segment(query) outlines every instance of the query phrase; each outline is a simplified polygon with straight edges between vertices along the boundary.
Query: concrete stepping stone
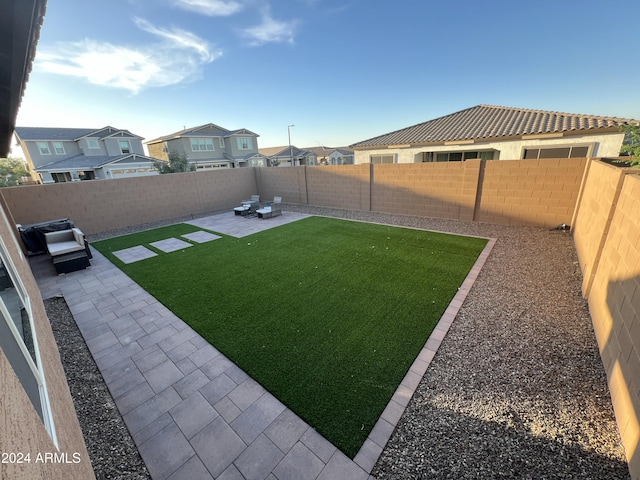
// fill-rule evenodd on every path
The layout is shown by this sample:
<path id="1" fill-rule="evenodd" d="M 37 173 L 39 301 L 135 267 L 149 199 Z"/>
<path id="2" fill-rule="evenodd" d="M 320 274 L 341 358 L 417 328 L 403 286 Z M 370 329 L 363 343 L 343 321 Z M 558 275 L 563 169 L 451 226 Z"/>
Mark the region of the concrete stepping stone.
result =
<path id="1" fill-rule="evenodd" d="M 150 245 L 166 253 L 168 253 L 179 250 L 189 247 L 193 246 L 192 244 L 176 238 L 170 238 L 155 242 L 151 242 Z"/>
<path id="2" fill-rule="evenodd" d="M 142 246 L 136 246 L 114 252 L 112 253 L 124 263 L 128 264 L 156 256 L 158 254 Z"/>
<path id="3" fill-rule="evenodd" d="M 209 232 L 201 231 L 191 233 L 182 235 L 181 236 L 197 243 L 203 243 L 221 238 L 220 236 L 213 234 Z"/>

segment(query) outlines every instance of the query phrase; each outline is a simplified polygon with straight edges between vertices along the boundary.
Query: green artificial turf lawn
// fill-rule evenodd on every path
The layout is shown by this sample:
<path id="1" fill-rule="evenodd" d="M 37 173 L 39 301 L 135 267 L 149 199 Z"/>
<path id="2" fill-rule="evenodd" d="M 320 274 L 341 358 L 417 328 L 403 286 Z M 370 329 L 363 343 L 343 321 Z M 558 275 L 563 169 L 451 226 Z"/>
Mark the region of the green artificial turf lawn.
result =
<path id="1" fill-rule="evenodd" d="M 220 239 L 127 265 L 123 264 L 109 252 L 143 244 L 172 237 L 200 229 L 182 224 L 103 241 L 92 244 L 149 292 L 351 458 L 356 454 L 486 243 L 485 239 L 455 236 L 425 231 L 317 217 L 311 217 L 240 239 L 226 236 Z"/>

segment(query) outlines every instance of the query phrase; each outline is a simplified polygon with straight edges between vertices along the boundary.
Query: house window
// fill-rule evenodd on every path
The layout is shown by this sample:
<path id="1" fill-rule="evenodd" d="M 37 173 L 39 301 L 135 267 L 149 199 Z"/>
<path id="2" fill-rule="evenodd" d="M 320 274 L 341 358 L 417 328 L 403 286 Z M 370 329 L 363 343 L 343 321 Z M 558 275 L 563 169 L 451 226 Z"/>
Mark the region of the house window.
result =
<path id="1" fill-rule="evenodd" d="M 89 139 L 87 140 L 88 148 L 91 149 L 98 149 L 100 148 L 98 140 L 94 139 Z"/>
<path id="2" fill-rule="evenodd" d="M 566 147 L 530 149 L 525 149 L 523 157 L 525 159 L 563 158 L 578 158 L 587 157 L 589 148 L 588 146 L 573 146 L 571 147 Z"/>
<path id="3" fill-rule="evenodd" d="M 252 139 L 249 137 L 238 137 L 237 139 L 238 149 L 241 150 L 249 150 L 253 149 L 252 143 Z"/>
<path id="4" fill-rule="evenodd" d="M 119 140 L 118 143 L 122 154 L 129 154 L 131 153 L 131 149 L 130 144 L 128 140 Z"/>
<path id="5" fill-rule="evenodd" d="M 203 164 L 197 164 L 196 166 L 196 170 L 204 170 L 222 168 L 230 168 L 230 164 L 227 162 L 217 162 L 219 163 Z"/>
<path id="6" fill-rule="evenodd" d="M 7 252 L 4 240 L 0 238 L 0 347 L 21 384 L 29 400 L 39 416 L 52 439 L 57 447 L 57 440 L 46 385 L 31 308 L 30 300 L 19 278 L 16 274 L 16 270 Z"/>
<path id="7" fill-rule="evenodd" d="M 223 137 L 220 137 L 219 140 L 219 147 L 221 148 L 225 148 L 225 142 Z"/>
<path id="8" fill-rule="evenodd" d="M 191 145 L 192 151 L 213 151 L 214 149 L 213 140 L 210 138 L 191 138 Z"/>
<path id="9" fill-rule="evenodd" d="M 64 147 L 62 142 L 53 142 L 53 146 L 55 154 L 58 155 L 64 155 L 65 153 Z"/>
<path id="10" fill-rule="evenodd" d="M 249 165 L 252 167 L 263 167 L 264 165 L 264 160 L 262 159 L 252 159 L 249 161 Z"/>
<path id="11" fill-rule="evenodd" d="M 92 170 L 88 171 L 79 171 L 77 172 L 79 180 L 91 180 L 95 179 L 95 172 Z"/>
<path id="12" fill-rule="evenodd" d="M 441 162 L 464 161 L 471 159 L 492 160 L 494 159 L 494 151 L 466 151 L 462 152 L 436 152 L 435 157 L 435 162 Z M 433 161 L 432 159 L 427 161 Z"/>
<path id="13" fill-rule="evenodd" d="M 41 155 L 50 155 L 51 153 L 48 145 L 47 142 L 37 142 L 37 145 Z"/>
<path id="14" fill-rule="evenodd" d="M 63 172 L 61 173 L 51 173 L 51 175 L 55 183 L 61 183 L 73 181 L 69 172 Z"/>
<path id="15" fill-rule="evenodd" d="M 385 154 L 387 155 L 371 155 L 370 158 L 370 163 L 375 164 L 391 164 L 395 163 L 395 155 Z"/>

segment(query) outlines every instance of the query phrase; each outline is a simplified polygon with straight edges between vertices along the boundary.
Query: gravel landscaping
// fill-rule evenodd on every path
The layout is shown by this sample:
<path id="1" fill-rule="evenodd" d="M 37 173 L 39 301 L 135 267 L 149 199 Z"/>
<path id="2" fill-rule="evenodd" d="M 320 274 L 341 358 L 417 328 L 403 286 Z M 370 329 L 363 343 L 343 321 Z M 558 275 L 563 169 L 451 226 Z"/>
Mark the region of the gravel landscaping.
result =
<path id="1" fill-rule="evenodd" d="M 388 479 L 559 478 L 626 479 L 629 475 L 587 306 L 580 292 L 581 276 L 571 236 L 566 231 L 516 226 L 508 226 L 290 205 L 282 209 L 298 212 L 495 238 L 496 245 L 372 473 L 378 480 Z M 122 438 L 120 433 L 105 435 L 89 428 L 85 436 L 117 450 Z M 78 362 L 67 372 L 74 397 L 76 384 L 85 382 L 84 362 Z M 148 225 L 88 237 L 92 241 L 156 226 Z M 143 478 L 132 467 L 130 476 L 104 476 L 99 478 Z M 76 406 L 80 417 L 91 414 Z M 66 370 L 69 362 L 61 352 Z M 162 224 L 184 221 L 186 217 Z"/>
<path id="2" fill-rule="evenodd" d="M 86 345 L 64 299 L 60 298 L 52 298 L 44 301 L 45 306 L 57 344 L 89 455 L 97 480 L 145 480 L 151 478 L 132 438 Z"/>

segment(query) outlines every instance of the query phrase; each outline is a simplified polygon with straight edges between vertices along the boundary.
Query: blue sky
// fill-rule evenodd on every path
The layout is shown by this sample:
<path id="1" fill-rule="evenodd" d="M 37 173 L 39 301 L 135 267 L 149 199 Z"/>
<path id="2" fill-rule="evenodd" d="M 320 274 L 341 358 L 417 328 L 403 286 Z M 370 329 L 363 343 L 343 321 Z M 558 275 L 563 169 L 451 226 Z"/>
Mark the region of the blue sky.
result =
<path id="1" fill-rule="evenodd" d="M 128 129 L 147 140 L 193 126 L 211 122 L 228 129 L 246 128 L 260 135 L 259 147 L 287 145 L 287 126 L 291 124 L 291 142 L 299 147 L 346 145 L 480 104 L 487 104 L 640 119 L 640 64 L 636 58 L 640 4 L 637 0 L 600 1 L 590 0 L 305 0 L 115 0 L 103 1 L 49 0 L 34 64 L 18 116 L 17 126 L 100 127 L 108 125 Z"/>

